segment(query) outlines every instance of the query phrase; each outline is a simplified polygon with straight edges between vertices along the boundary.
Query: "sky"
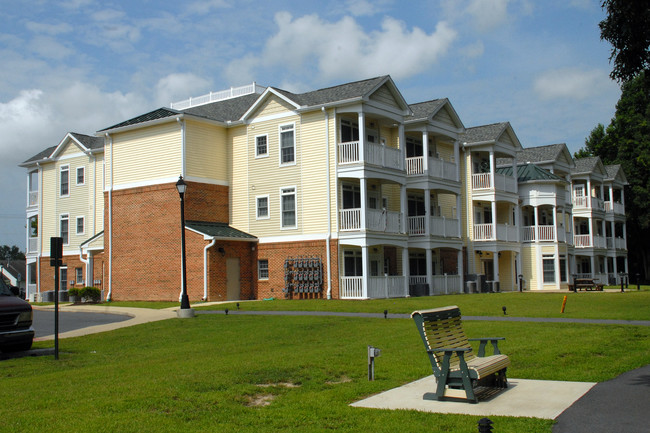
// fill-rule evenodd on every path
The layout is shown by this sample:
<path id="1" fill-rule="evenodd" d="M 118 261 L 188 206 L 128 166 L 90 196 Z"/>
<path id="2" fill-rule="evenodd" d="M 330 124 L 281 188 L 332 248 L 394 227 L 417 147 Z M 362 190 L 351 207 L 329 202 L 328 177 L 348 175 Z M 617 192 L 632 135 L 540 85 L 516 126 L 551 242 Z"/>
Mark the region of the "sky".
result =
<path id="1" fill-rule="evenodd" d="M 621 89 L 610 77 L 610 44 L 600 40 L 598 24 L 605 16 L 598 0 L 376 0 L 277 0 L 263 1 L 233 0 L 134 0 L 124 1 L 98 0 L 0 0 L 0 183 L 0 244 L 17 245 L 25 250 L 26 169 L 16 166 L 46 148 L 58 144 L 68 131 L 93 135 L 96 131 L 179 100 L 254 82 L 298 93 L 382 75 L 390 75 L 408 104 L 447 97 L 466 127 L 509 121 L 524 147 L 565 142 L 571 152 L 578 150 L 597 123 L 610 124 Z"/>

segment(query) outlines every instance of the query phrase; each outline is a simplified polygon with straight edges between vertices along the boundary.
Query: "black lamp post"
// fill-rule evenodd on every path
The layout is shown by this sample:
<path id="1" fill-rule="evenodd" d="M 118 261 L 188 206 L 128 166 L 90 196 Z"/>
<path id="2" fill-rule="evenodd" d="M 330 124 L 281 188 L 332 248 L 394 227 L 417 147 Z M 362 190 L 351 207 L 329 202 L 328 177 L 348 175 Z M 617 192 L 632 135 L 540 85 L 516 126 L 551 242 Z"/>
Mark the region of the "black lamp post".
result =
<path id="1" fill-rule="evenodd" d="M 181 175 L 176 185 L 180 198 L 181 222 L 182 257 L 182 290 L 180 308 L 182 310 L 187 310 L 191 309 L 187 292 L 186 263 L 185 227 L 184 204 L 184 197 L 187 186 Z"/>

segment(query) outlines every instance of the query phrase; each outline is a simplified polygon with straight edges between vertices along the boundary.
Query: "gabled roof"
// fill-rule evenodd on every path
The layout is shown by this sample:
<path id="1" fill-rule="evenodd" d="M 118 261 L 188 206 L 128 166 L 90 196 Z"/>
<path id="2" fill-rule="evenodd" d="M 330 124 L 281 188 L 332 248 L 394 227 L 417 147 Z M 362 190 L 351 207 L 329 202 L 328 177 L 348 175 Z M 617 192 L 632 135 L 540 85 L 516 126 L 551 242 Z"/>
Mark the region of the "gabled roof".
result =
<path id="1" fill-rule="evenodd" d="M 615 164 L 613 165 L 605 165 L 605 169 L 607 173 L 606 180 L 615 181 L 617 180 L 625 185 L 629 185 L 624 172 L 620 164 Z"/>
<path id="2" fill-rule="evenodd" d="M 517 154 L 517 161 L 520 162 L 547 163 L 552 163 L 557 161 L 564 154 L 567 160 L 572 162 L 571 155 L 565 143 L 556 143 L 558 144 L 553 144 L 533 147 L 523 148 L 521 152 Z"/>
<path id="3" fill-rule="evenodd" d="M 491 124 L 467 128 L 463 134 L 461 134 L 459 139 L 466 145 L 495 144 L 500 141 L 503 136 L 507 134 L 507 135 L 517 149 L 521 149 L 521 144 L 509 122 L 500 122 Z"/>
<path id="4" fill-rule="evenodd" d="M 22 167 L 26 167 L 40 162 L 46 161 L 49 157 L 56 149 L 59 145 L 49 147 L 33 156 L 25 161 L 18 165 Z"/>
<path id="5" fill-rule="evenodd" d="M 406 121 L 409 123 L 433 120 L 435 117 L 441 110 L 446 109 L 452 119 L 460 128 L 465 128 L 460 118 L 447 97 L 408 105 L 412 112 L 412 116 Z"/>
<path id="6" fill-rule="evenodd" d="M 133 125 L 150 121 L 169 117 L 177 115 L 181 113 L 180 111 L 166 108 L 160 108 L 144 114 L 103 129 L 97 132 L 101 132 Z"/>
<path id="7" fill-rule="evenodd" d="M 603 176 L 607 176 L 607 172 L 599 157 L 587 157 L 575 159 L 575 167 L 571 171 L 572 174 L 590 174 L 595 173 L 599 174 Z"/>
<path id="8" fill-rule="evenodd" d="M 255 241 L 258 239 L 254 236 L 231 227 L 225 223 L 194 221 L 186 221 L 184 226 L 205 236 L 228 240 Z"/>
<path id="9" fill-rule="evenodd" d="M 49 147 L 33 156 L 19 165 L 19 166 L 26 167 L 40 162 L 44 162 L 56 157 L 69 141 L 71 140 L 77 144 L 84 152 L 92 151 L 103 150 L 104 140 L 102 137 L 91 136 L 73 132 L 68 132 L 58 145 Z"/>
<path id="10" fill-rule="evenodd" d="M 525 164 L 517 164 L 517 175 L 519 183 L 528 182 L 537 182 L 542 181 L 561 182 L 566 183 L 566 181 L 560 177 L 532 163 Z M 496 169 L 495 171 L 506 176 L 512 176 L 512 166 L 504 166 Z"/>
<path id="11" fill-rule="evenodd" d="M 216 121 L 226 122 L 239 120 L 261 95 L 254 93 L 213 103 L 198 106 L 183 110 L 183 113 Z"/>

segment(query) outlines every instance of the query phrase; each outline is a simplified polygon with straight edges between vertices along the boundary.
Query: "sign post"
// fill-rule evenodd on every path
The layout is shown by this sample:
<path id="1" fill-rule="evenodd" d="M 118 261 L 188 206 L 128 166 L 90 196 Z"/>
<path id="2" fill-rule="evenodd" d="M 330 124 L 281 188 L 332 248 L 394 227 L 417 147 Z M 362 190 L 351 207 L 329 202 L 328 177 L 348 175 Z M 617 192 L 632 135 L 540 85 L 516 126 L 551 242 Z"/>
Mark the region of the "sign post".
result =
<path id="1" fill-rule="evenodd" d="M 55 331 L 54 329 L 55 337 L 55 360 L 59 359 L 58 341 L 59 327 L 59 310 L 58 306 L 59 290 L 59 284 L 60 274 L 59 270 L 62 265 L 62 256 L 63 238 L 59 237 L 50 237 L 50 265 L 54 267 L 54 290 L 55 312 Z"/>

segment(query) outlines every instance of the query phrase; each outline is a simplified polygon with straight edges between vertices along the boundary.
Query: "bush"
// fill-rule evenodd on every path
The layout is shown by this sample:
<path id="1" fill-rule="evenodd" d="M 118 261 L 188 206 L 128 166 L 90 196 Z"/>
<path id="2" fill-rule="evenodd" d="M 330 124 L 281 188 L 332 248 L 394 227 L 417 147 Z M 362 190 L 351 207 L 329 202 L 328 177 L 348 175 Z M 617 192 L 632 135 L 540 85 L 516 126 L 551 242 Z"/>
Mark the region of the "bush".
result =
<path id="1" fill-rule="evenodd" d="M 87 301 L 95 302 L 99 302 L 101 298 L 101 292 L 98 288 L 86 286 L 79 291 L 79 295 Z"/>
<path id="2" fill-rule="evenodd" d="M 80 295 L 80 289 L 76 288 L 71 288 L 69 289 L 68 290 L 68 294 L 71 298 L 72 296 L 79 297 Z"/>

